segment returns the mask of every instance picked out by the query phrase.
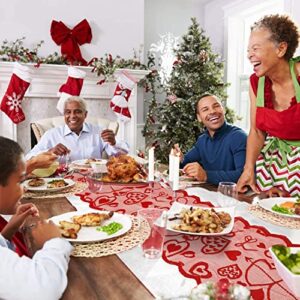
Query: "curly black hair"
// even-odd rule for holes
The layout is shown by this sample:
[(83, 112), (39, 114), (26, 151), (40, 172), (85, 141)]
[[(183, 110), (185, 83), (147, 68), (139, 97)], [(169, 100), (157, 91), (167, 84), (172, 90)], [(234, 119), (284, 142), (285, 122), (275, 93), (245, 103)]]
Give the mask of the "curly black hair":
[(270, 40), (276, 43), (287, 42), (287, 50), (284, 56), (285, 59), (288, 60), (292, 58), (298, 46), (300, 36), (298, 26), (293, 22), (289, 16), (276, 14), (274, 15), (267, 15), (261, 18), (259, 21), (255, 22), (251, 28), (251, 31), (258, 29), (264, 28), (268, 30), (271, 34)]
[(17, 170), (23, 151), (19, 145), (19, 144), (14, 141), (4, 137), (0, 136), (0, 154), (1, 152), (0, 159), (0, 184), (1, 186), (5, 186), (11, 174)]

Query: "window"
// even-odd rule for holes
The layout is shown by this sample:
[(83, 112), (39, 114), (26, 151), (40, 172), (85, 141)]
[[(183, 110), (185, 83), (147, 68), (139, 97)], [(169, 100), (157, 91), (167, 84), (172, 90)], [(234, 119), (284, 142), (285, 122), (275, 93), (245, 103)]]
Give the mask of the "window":
[(249, 77), (253, 72), (252, 67), (247, 58), (248, 39), (250, 34), (250, 28), (252, 24), (266, 14), (284, 13), (284, 0), (270, 0), (259, 3), (253, 0), (240, 2), (236, 5), (225, 8), (225, 27), (227, 30), (227, 44), (225, 48), (227, 53), (225, 53), (227, 70), (227, 81), (231, 84), (228, 90), (228, 96), (227, 105), (235, 110), (235, 112), (243, 119), (235, 124), (248, 132), (250, 128), (250, 104), (248, 91), (249, 89)]

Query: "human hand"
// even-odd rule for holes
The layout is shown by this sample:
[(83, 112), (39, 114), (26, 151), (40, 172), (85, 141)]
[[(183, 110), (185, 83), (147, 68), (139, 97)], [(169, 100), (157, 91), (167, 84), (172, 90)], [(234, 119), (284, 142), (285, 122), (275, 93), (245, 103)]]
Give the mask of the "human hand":
[(256, 184), (255, 178), (254, 169), (244, 169), (244, 170), (237, 183), (237, 191), (241, 193), (243, 193), (247, 192), (249, 186), (255, 193), (260, 194), (260, 192), (257, 187)]
[(57, 159), (57, 155), (53, 154), (55, 153), (47, 152), (43, 152), (32, 158), (34, 161), (34, 167), (37, 168), (47, 168)]
[(70, 153), (70, 150), (64, 145), (60, 143), (55, 146), (56, 147), (51, 148), (48, 152), (52, 153), (56, 155), (61, 156), (66, 155)]
[(7, 240), (11, 240), (13, 236), (18, 230), (24, 222), (27, 217), (30, 216), (38, 216), (39, 214), (38, 210), (35, 205), (31, 203), (26, 203), (28, 204), (19, 204), (16, 209), (16, 212), (11, 218), (7, 224), (3, 229), (1, 233)]
[(272, 187), (272, 188), (265, 192), (265, 194), (266, 194), (268, 198), (275, 197), (290, 197), (290, 195), (287, 191), (283, 190), (280, 189), (276, 187)]
[(112, 145), (113, 147), (116, 144), (115, 135), (113, 131), (109, 129), (106, 129), (101, 132), (101, 137), (103, 140), (103, 141), (108, 143)]
[(61, 234), (58, 227), (51, 221), (47, 222), (46, 220), (38, 220), (31, 228), (31, 238), (33, 245), (32, 245), (35, 251), (36, 251), (42, 248), (45, 243), (49, 240), (53, 238), (61, 237)]
[(187, 176), (192, 177), (198, 180), (198, 181), (202, 181), (206, 182), (207, 180), (207, 175), (205, 171), (199, 163), (195, 162), (194, 163), (190, 163), (186, 165), (183, 169), (183, 171)]
[(179, 145), (178, 144), (174, 144), (173, 148), (171, 149), (173, 149), (173, 153), (175, 156), (179, 156), (180, 158), (181, 163), (183, 160), (184, 155), (183, 154), (180, 149)]

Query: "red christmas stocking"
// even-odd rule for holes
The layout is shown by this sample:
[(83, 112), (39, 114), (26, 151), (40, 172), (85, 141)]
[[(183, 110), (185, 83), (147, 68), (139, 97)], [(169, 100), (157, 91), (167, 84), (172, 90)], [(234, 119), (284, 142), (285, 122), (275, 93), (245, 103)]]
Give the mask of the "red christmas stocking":
[(86, 73), (74, 67), (69, 67), (68, 70), (68, 78), (66, 83), (61, 86), (59, 90), (60, 94), (60, 99), (58, 100), (57, 107), (58, 111), (62, 114), (63, 114), (64, 108), (64, 104), (67, 99), (72, 96), (79, 96), (82, 88), (84, 78), (86, 75)]
[(21, 105), (24, 95), (30, 84), (31, 80), (31, 72), (29, 68), (18, 63), (15, 63), (12, 76), (9, 83), (8, 87), (4, 96), (1, 103), (1, 109), (16, 125), (26, 119), (22, 109)]
[(128, 121), (131, 117), (131, 115), (128, 106), (128, 100), (131, 94), (131, 92), (137, 80), (125, 71), (122, 71), (121, 75), (118, 77), (117, 81), (118, 83), (115, 90), (113, 98), (111, 99), (110, 106), (112, 109), (117, 115), (118, 119), (124, 122)]

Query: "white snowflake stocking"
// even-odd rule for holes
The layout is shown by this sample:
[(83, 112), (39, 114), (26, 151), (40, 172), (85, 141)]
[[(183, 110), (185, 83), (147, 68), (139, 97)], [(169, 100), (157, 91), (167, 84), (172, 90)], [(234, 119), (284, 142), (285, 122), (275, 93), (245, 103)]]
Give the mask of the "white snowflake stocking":
[(31, 80), (31, 73), (29, 68), (18, 63), (15, 64), (11, 78), (5, 94), (2, 100), (1, 105), (1, 109), (16, 125), (26, 119), (22, 109), (21, 103), (23, 99), (24, 95), (30, 84)]

